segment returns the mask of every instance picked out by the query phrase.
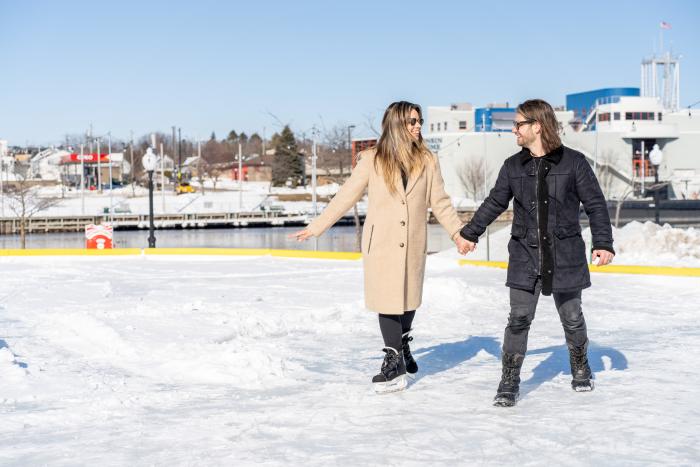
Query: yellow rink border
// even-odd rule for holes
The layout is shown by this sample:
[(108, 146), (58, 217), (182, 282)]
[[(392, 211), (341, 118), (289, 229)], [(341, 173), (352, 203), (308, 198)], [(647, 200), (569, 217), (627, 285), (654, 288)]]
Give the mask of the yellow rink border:
[[(589, 265), (589, 271), (597, 273), (633, 274), (646, 275), (684, 276), (689, 277), (700, 277), (700, 268), (660, 266), (647, 266), (625, 265), (610, 265), (600, 267), (593, 265)], [(507, 268), (508, 263), (504, 262), (471, 260), (462, 259), (458, 261), (461, 266), (468, 265), (490, 267), (505, 269)]]
[(125, 256), (148, 255), (187, 255), (210, 256), (267, 256), (297, 258), (310, 258), (344, 260), (359, 260), (362, 254), (354, 252), (338, 252), (303, 250), (253, 249), (215, 248), (157, 248), (153, 249), (147, 248), (124, 248), (122, 249), (109, 249), (105, 250), (87, 249), (0, 249), (0, 256), (30, 256), (34, 257), (47, 256)]

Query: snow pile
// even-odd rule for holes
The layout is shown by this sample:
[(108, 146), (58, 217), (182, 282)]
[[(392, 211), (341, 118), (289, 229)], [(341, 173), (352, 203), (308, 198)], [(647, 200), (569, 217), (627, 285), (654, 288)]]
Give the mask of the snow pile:
[(700, 267), (700, 230), (693, 228), (674, 228), (667, 224), (660, 226), (652, 222), (641, 223), (636, 221), (630, 223), (619, 229), (614, 229), (615, 248), (618, 254), (615, 262), (620, 264), (661, 265), (692, 267)]
[[(693, 228), (674, 228), (667, 224), (660, 226), (652, 222), (632, 222), (619, 229), (613, 228), (614, 247), (616, 252), (613, 264), (622, 265), (645, 265), (687, 267), (700, 267), (700, 230)], [(487, 238), (485, 234), (479, 240), (476, 251), (463, 257), (458, 254), (455, 247), (436, 254), (436, 256), (455, 259), (460, 258), (474, 260), (487, 260), (487, 250), (489, 261), (508, 261), (507, 243), (510, 239), (511, 225), (501, 226), (494, 225), (490, 229), (487, 248)], [(582, 230), (582, 236), (586, 245), (586, 251), (590, 251), (591, 239), (590, 227)]]

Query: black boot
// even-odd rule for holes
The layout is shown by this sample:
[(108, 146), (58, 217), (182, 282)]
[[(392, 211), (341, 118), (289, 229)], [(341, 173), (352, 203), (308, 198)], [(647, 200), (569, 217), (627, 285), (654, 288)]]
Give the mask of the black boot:
[(411, 353), (409, 344), (413, 339), (413, 337), (409, 335), (410, 330), (402, 335), (402, 351), (407, 373), (411, 374), (415, 374), (418, 370), (418, 366), (416, 362)]
[(525, 355), (517, 354), (510, 354), (504, 353), (502, 356), (502, 378), (497, 391), (497, 394), (494, 400), (494, 406), (508, 407), (513, 406), (518, 402), (519, 394), (520, 372)]
[(582, 347), (576, 347), (572, 345), (568, 345), (569, 351), (572, 379), (571, 385), (575, 391), (580, 392), (592, 391), (594, 388), (594, 384), (592, 378), (592, 373), (588, 362), (587, 353), (588, 342)]
[(373, 377), (373, 381), (376, 393), (386, 393), (400, 391), (406, 388), (407, 384), (406, 377), (406, 368), (404, 363), (402, 354), (392, 347), (387, 347), (382, 350), (386, 353), (381, 368), (380, 373)]

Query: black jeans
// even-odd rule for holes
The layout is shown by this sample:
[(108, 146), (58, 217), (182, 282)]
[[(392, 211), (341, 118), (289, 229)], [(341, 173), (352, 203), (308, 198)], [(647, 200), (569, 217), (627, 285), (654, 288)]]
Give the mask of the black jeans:
[(415, 315), (415, 310), (406, 312), (402, 315), (397, 315), (379, 314), (379, 323), (385, 346), (386, 347), (394, 348), (397, 352), (401, 353), (402, 341), (402, 334), (403, 334), (411, 330), (412, 321)]
[[(503, 353), (526, 355), (528, 334), (532, 322), (534, 318), (539, 296), (542, 288), (542, 282), (538, 278), (533, 291), (529, 291), (512, 288), (510, 290), (510, 305), (511, 309), (504, 335)], [(581, 290), (568, 293), (553, 293), (555, 304), (564, 330), (567, 346), (582, 347), (587, 343), (587, 332), (585, 320), (581, 308)]]

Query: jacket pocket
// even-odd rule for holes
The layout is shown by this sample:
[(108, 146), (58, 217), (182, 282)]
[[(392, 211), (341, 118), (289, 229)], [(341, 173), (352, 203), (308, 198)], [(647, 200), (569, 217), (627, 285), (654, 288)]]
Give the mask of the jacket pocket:
[(566, 226), (556, 226), (554, 232), (556, 239), (554, 251), (555, 259), (555, 264), (560, 267), (585, 267), (586, 263), (585, 245), (581, 235), (581, 229), (579, 225), (570, 225)]
[(371, 253), (370, 252), (372, 242), (374, 225), (372, 225), (370, 229), (370, 233), (367, 246), (367, 254)]
[(523, 225), (517, 224), (512, 224), (511, 233), (512, 237), (520, 239), (525, 237), (527, 232), (527, 228)]
[(581, 234), (581, 229), (580, 225), (569, 225), (567, 226), (556, 226), (554, 232), (557, 238), (562, 239), (572, 237)]

